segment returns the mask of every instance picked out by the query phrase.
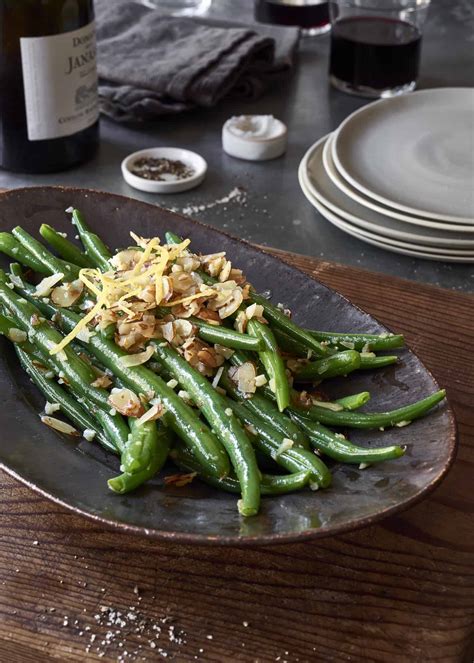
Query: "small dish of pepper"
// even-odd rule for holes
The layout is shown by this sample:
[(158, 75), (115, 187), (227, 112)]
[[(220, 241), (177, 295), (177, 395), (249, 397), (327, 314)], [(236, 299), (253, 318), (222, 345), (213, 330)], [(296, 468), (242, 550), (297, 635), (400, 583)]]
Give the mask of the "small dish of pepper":
[(142, 150), (132, 153), (122, 161), (121, 168), (124, 179), (131, 186), (142, 191), (153, 193), (176, 193), (196, 187), (203, 181), (207, 171), (207, 162), (198, 154), (186, 149), (170, 147), (156, 147)]

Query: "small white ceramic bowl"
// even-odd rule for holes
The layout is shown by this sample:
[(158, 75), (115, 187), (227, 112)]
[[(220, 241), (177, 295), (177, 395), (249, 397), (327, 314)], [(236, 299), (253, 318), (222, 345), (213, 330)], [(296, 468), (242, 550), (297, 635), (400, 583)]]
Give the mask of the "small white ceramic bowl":
[[(224, 151), (231, 156), (244, 160), (255, 161), (262, 161), (274, 159), (279, 157), (287, 150), (287, 127), (283, 122), (272, 116), (253, 115), (245, 115), (230, 118), (224, 125), (222, 131), (222, 143)], [(271, 126), (268, 135), (258, 135), (259, 123), (271, 117)], [(245, 133), (241, 127), (241, 123), (255, 124), (257, 133), (253, 135), (249, 128)]]
[[(122, 161), (121, 168), (124, 179), (131, 186), (139, 190), (151, 193), (157, 193), (161, 194), (182, 192), (198, 186), (204, 180), (207, 170), (207, 163), (199, 154), (182, 148), (164, 147), (157, 147), (141, 150), (133, 153), (129, 155)], [(134, 162), (138, 159), (143, 157), (158, 158), (163, 158), (182, 161), (187, 166), (191, 168), (195, 172), (190, 177), (178, 180), (160, 181), (149, 180), (135, 175), (131, 171)]]

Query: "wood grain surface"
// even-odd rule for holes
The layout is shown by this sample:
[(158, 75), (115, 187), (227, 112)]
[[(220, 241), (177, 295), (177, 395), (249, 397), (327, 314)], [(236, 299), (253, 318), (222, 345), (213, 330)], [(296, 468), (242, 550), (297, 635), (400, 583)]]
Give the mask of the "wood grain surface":
[(312, 543), (254, 549), (195, 547), (165, 544), (103, 529), (45, 500), (6, 475), (0, 474), (0, 662), (31, 663), (46, 661), (158, 661), (172, 658), (177, 661), (384, 662), (470, 662), (474, 660), (473, 626), (474, 622), (474, 362), (474, 300), (466, 295), (286, 253), (285, 258), (346, 295), (388, 325), (404, 333), (412, 347), (446, 388), (456, 413), (460, 437), (459, 455), (449, 476), (429, 498), (404, 513), (357, 532)]

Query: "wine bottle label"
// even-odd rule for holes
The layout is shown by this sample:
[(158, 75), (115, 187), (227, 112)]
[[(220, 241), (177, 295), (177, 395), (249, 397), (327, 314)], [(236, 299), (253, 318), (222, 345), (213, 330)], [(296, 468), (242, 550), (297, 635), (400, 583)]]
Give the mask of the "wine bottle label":
[(20, 42), (24, 87), (28, 137), (30, 141), (53, 139), (74, 134), (93, 124), (98, 118), (98, 107), (95, 23), (92, 22), (80, 29), (52, 36), (20, 38)]

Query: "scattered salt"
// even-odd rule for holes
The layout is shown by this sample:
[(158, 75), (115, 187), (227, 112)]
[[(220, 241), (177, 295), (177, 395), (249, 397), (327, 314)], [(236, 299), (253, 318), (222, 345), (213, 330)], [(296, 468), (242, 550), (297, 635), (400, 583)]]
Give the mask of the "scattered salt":
[(244, 189), (236, 187), (225, 196), (219, 199), (217, 199), (208, 203), (198, 204), (191, 204), (181, 209), (177, 208), (171, 208), (171, 211), (180, 212), (186, 215), (194, 215), (221, 205), (226, 205), (229, 203), (236, 203), (242, 205), (246, 205), (247, 201), (247, 195)]

